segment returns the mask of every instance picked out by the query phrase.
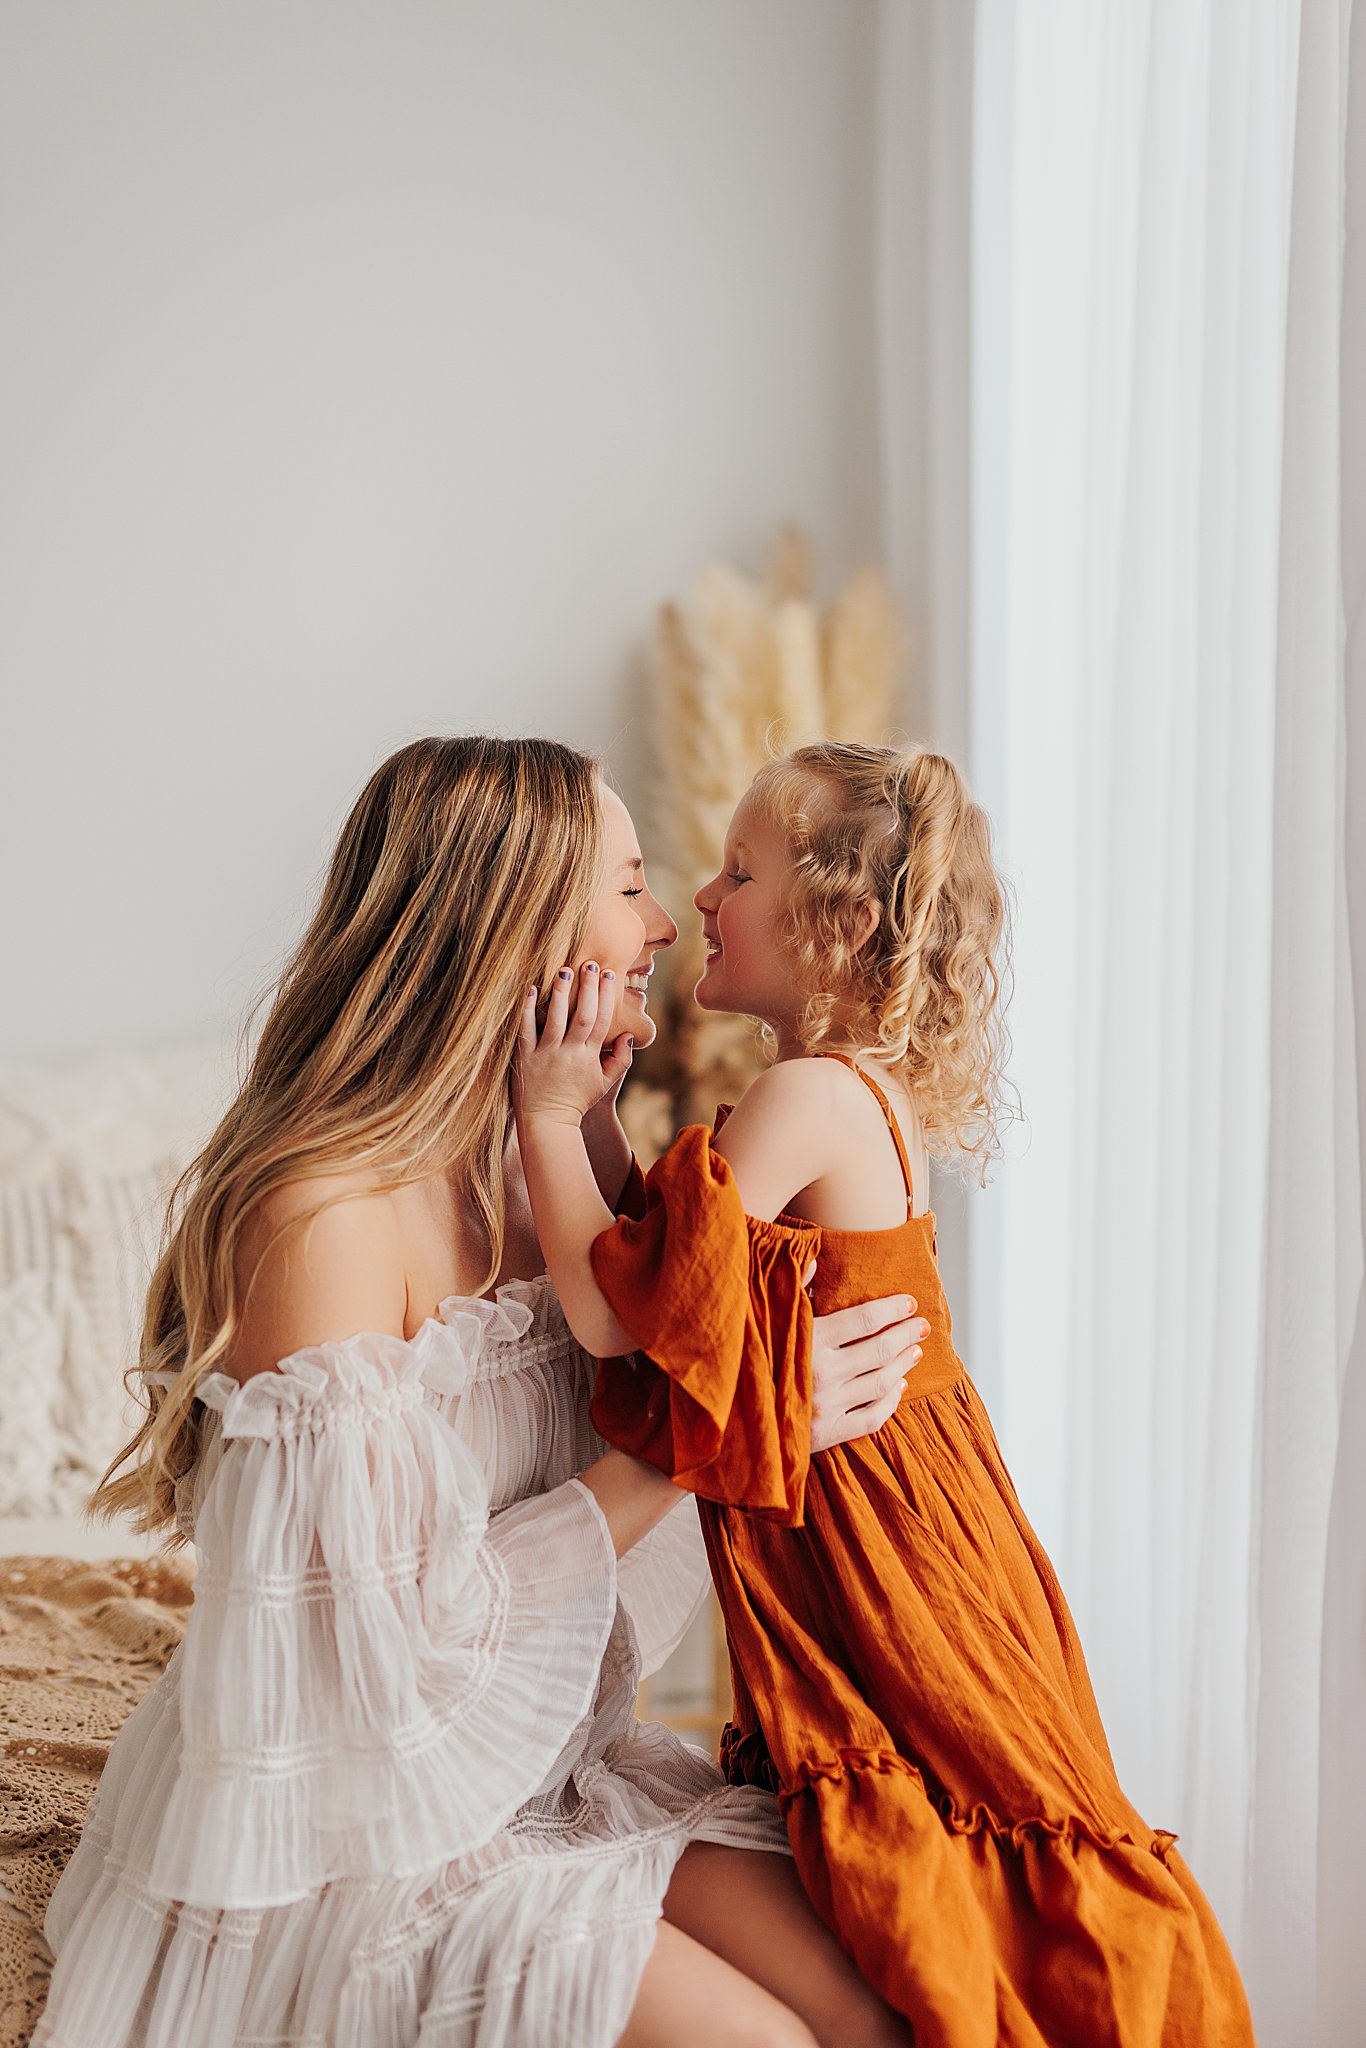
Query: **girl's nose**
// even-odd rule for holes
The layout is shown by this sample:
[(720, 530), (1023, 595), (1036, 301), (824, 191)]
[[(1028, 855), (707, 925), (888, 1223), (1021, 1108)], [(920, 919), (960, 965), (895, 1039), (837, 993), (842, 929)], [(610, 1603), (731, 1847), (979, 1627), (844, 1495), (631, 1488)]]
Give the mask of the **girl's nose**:
[(650, 936), (649, 943), (658, 950), (674, 945), (679, 936), (679, 926), (662, 904), (656, 901), (654, 907), (657, 914), (658, 928)]

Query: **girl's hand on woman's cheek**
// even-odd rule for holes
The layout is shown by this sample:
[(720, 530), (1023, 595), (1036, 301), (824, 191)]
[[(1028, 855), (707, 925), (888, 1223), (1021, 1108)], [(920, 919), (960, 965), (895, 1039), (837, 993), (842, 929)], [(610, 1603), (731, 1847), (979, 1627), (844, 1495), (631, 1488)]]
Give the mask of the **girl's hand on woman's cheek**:
[(623, 1033), (605, 1050), (604, 1038), (615, 1009), (615, 978), (611, 970), (600, 971), (596, 963), (586, 962), (576, 976), (572, 967), (561, 968), (555, 976), (543, 1025), (538, 1035), (536, 1024), (537, 991), (528, 989), (519, 1022), (518, 1049), (514, 1072), (514, 1103), (522, 1120), (545, 1120), (580, 1127), (583, 1118), (607, 1092), (615, 1090), (631, 1065), (632, 1039)]

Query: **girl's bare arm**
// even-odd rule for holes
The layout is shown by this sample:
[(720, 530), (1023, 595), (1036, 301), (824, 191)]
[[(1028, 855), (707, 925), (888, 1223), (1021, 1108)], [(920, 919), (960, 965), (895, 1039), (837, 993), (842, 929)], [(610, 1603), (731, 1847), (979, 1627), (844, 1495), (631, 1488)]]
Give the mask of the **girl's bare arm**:
[[(620, 1323), (593, 1276), (590, 1254), (593, 1241), (615, 1221), (598, 1188), (583, 1140), (582, 1121), (608, 1087), (616, 1087), (630, 1064), (631, 1045), (624, 1036), (607, 1051), (603, 1034), (613, 1011), (612, 975), (587, 962), (577, 973), (563, 968), (555, 978), (541, 1032), (536, 1031), (535, 992), (529, 990), (520, 1024), (515, 1094), (521, 1155), (541, 1247), (568, 1322), (578, 1341), (599, 1357), (617, 1356), (634, 1348), (632, 1334)], [(838, 1121), (828, 1061), (799, 1060), (773, 1068), (752, 1086), (716, 1141), (716, 1149), (729, 1161), (743, 1206), (754, 1216), (772, 1218), (789, 1198), (823, 1174), (838, 1143)]]

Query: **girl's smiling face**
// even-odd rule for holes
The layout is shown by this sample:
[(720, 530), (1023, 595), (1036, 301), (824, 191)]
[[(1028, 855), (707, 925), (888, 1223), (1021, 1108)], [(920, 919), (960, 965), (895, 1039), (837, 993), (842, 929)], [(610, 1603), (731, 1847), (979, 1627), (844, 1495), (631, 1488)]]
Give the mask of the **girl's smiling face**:
[(749, 1014), (771, 1025), (782, 1037), (803, 1006), (782, 955), (778, 938), (789, 873), (786, 843), (778, 826), (749, 793), (739, 803), (727, 832), (722, 870), (695, 895), (694, 904), (701, 914), (708, 951), (706, 966), (694, 992), (703, 1009)]
[(631, 1034), (637, 1050), (653, 1042), (657, 1028), (647, 1009), (648, 987), (655, 952), (673, 944), (678, 936), (678, 926), (648, 888), (635, 828), (628, 810), (616, 792), (600, 782), (599, 792), (604, 828), (604, 862), (603, 883), (575, 962), (593, 961), (615, 975), (615, 1014), (606, 1039), (609, 1044), (622, 1031)]

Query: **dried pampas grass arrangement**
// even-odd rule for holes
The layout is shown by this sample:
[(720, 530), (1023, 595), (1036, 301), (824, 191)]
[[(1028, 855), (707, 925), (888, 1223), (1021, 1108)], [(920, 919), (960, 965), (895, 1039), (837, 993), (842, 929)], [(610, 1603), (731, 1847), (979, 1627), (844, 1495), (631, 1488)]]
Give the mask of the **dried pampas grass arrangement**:
[(823, 611), (814, 600), (809, 546), (797, 528), (780, 531), (762, 579), (752, 580), (721, 564), (702, 572), (687, 603), (661, 606), (653, 651), (653, 721), (657, 769), (647, 836), (659, 892), (680, 916), (681, 937), (665, 966), (668, 977), (657, 1045), (643, 1056), (622, 1101), (622, 1120), (642, 1162), (655, 1158), (683, 1123), (711, 1120), (717, 1100), (736, 1100), (762, 1064), (756, 1027), (747, 1019), (702, 1013), (691, 997), (706, 956), (692, 895), (716, 871), (726, 827), (737, 802), (769, 754), (819, 737), (885, 742), (893, 724), (907, 638), (884, 577), (872, 567), (856, 574)]

